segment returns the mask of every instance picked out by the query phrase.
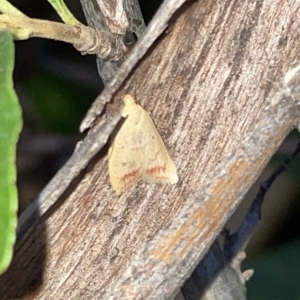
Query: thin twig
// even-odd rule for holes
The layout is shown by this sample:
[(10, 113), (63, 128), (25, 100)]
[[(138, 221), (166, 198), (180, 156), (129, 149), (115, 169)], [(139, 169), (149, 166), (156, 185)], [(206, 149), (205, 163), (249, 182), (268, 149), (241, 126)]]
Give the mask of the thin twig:
[(27, 39), (31, 37), (37, 37), (57, 40), (73, 44), (75, 48), (83, 53), (95, 54), (100, 57), (109, 60), (117, 61), (118, 60), (123, 59), (127, 51), (126, 48), (120, 39), (106, 31), (96, 30), (83, 25), (77, 26), (71, 26), (66, 24), (43, 20), (10, 16), (3, 13), (0, 17), (0, 29), (4, 28), (12, 31), (14, 35), (15, 39)]
[(64, 2), (63, 0), (48, 0), (48, 1), (53, 7), (59, 15), (64, 22), (69, 25), (83, 25), (82, 23), (77, 20), (67, 7)]
[(9, 2), (6, 0), (0, 0), (0, 11), (1, 13), (16, 17), (22, 18), (26, 18), (28, 17), (19, 10), (15, 7)]

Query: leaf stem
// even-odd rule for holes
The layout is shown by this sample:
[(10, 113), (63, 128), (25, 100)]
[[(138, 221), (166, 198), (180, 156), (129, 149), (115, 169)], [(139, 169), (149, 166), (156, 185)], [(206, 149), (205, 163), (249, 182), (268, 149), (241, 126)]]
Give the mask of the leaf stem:
[(69, 25), (82, 25), (81, 22), (78, 21), (70, 11), (65, 4), (63, 0), (48, 0), (48, 1), (53, 7), (59, 15), (64, 22), (65, 23)]
[(0, 0), (0, 12), (3, 12), (1, 13), (16, 17), (21, 17), (26, 18), (28, 17), (15, 7), (9, 2), (6, 0)]

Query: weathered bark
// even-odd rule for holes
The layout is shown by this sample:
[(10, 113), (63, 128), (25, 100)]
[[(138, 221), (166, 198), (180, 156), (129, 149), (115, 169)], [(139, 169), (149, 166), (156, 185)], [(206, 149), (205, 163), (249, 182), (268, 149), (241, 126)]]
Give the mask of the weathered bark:
[[(137, 0), (112, 0), (108, 1), (98, 0), (80, 0), (89, 26), (96, 29), (106, 30), (114, 34), (117, 34), (124, 42), (124, 44), (131, 45), (135, 43), (134, 33), (138, 39), (141, 36), (145, 29), (144, 21), (141, 14), (139, 5)], [(98, 57), (97, 60), (98, 71), (103, 82), (106, 85), (115, 77), (123, 60), (115, 62), (104, 60)]]
[(206, 255), (182, 288), (182, 292), (185, 300), (222, 300), (237, 299), (242, 300), (246, 299), (245, 294), (245, 287), (241, 281), (240, 274), (240, 270), (236, 270), (225, 260), (218, 241), (215, 241)]
[[(214, 170), (208, 174), (199, 190), (187, 199), (180, 210), (167, 225), (154, 236), (152, 240), (138, 250), (116, 282), (110, 287), (102, 299), (156, 299), (163, 295), (169, 299), (173, 297), (178, 287), (184, 283), (186, 276), (190, 274), (198, 262), (205, 254), (227, 221), (228, 217), (242, 200), (249, 188), (248, 184), (256, 179), (257, 175), (253, 170), (261, 169), (267, 164), (268, 158), (280, 144), (291, 128), (293, 123), (298, 123), (300, 114), (295, 105), (295, 98), (300, 99), (299, 91), (300, 83), (300, 65), (290, 71), (285, 78), (289, 78), (292, 73), (292, 80), (284, 80), (289, 83), (287, 88), (285, 84), (280, 85), (276, 91), (271, 93), (255, 125), (249, 133), (245, 133), (244, 139), (234, 152), (227, 154)], [(236, 294), (228, 297), (228, 293), (224, 299), (242, 299)], [(229, 289), (223, 287), (224, 291)]]
[[(137, 66), (118, 94), (117, 100), (126, 92), (136, 96), (136, 100), (150, 112), (178, 168), (179, 182), (176, 186), (150, 186), (141, 182), (118, 198), (110, 186), (107, 171), (107, 159), (103, 150), (64, 195), (60, 204), (49, 210), (17, 244), (13, 266), (0, 280), (0, 293), (1, 299), (23, 296), (23, 299), (99, 299), (104, 296), (105, 290), (111, 291), (105, 296), (121, 295), (126, 299), (154, 299), (171, 297), (209, 247), (246, 192), (291, 128), (293, 115), (289, 108), (278, 112), (280, 105), (271, 107), (266, 98), (274, 94), (282, 77), (298, 58), (300, 47), (298, 42), (300, 2), (272, 0), (226, 1), (209, 1), (188, 2), (174, 17), (168, 29)], [(263, 109), (264, 122), (257, 124), (250, 138), (248, 133)], [(268, 130), (262, 130), (262, 125), (267, 126), (268, 110), (272, 121)], [(263, 143), (266, 132), (269, 136), (268, 143)], [(252, 151), (259, 157), (256, 162), (251, 155)], [(244, 148), (248, 141), (252, 148)], [(162, 227), (167, 229), (157, 234)], [(200, 191), (191, 197), (199, 187)]]

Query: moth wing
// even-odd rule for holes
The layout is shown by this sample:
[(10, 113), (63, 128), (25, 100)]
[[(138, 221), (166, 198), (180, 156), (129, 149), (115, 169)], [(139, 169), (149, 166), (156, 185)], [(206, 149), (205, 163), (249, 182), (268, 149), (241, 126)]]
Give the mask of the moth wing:
[(127, 117), (116, 135), (109, 150), (109, 174), (111, 183), (117, 194), (121, 194), (123, 192), (131, 185), (141, 179), (143, 171), (143, 166), (142, 155), (140, 146), (141, 142), (141, 136), (139, 122), (140, 124), (141, 115), (140, 111), (135, 108)]
[(143, 111), (141, 123), (143, 124), (143, 140), (142, 144), (144, 145), (142, 154), (143, 162), (143, 169), (142, 180), (143, 180), (149, 183), (159, 183), (164, 184), (168, 183), (172, 184), (177, 183), (178, 177), (176, 172), (176, 168), (168, 152), (163, 141), (152, 120), (148, 113), (142, 109)]

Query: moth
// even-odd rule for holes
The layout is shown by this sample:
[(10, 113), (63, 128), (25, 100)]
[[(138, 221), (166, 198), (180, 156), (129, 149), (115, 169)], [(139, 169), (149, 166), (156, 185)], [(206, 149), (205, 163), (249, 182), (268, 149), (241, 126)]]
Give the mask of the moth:
[(178, 179), (176, 168), (167, 150), (161, 137), (148, 113), (139, 105), (135, 103), (135, 101), (131, 95), (127, 94), (123, 99), (125, 105), (122, 111), (121, 115), (126, 118), (124, 122), (114, 138), (109, 150), (109, 175), (112, 186), (115, 191), (119, 195), (133, 184), (142, 180), (149, 183), (169, 184), (173, 184), (177, 183)]

